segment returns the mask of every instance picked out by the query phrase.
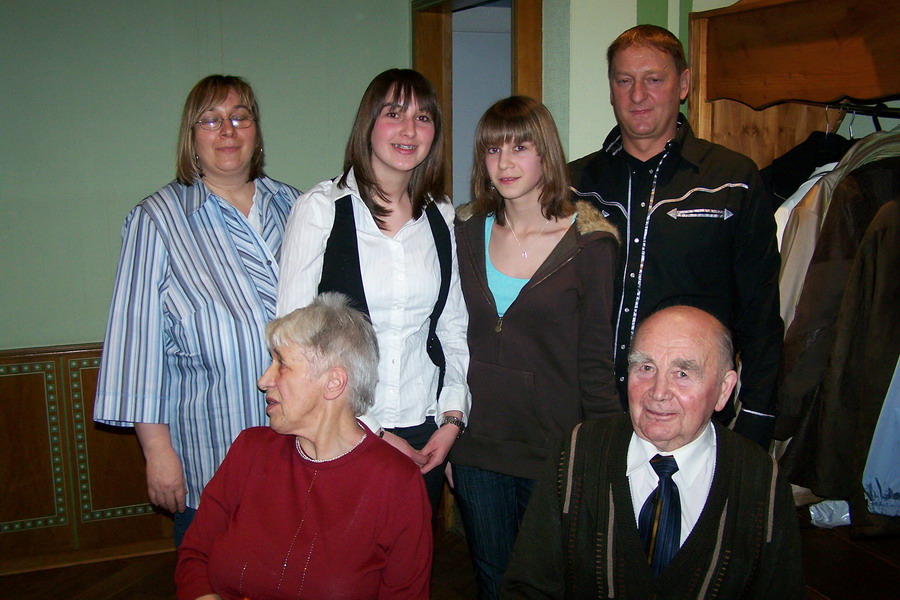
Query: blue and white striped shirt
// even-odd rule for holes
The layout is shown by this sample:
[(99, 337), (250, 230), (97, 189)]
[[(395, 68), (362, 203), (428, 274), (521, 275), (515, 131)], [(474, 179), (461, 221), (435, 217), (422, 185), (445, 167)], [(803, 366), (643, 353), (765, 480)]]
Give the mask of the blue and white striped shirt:
[(278, 263), (285, 224), (298, 190), (269, 178), (256, 179), (256, 198), (263, 230), (260, 235), (232, 205), (211, 193), (200, 181), (188, 187), (174, 181), (142, 201), (128, 216), (123, 227), (123, 243), (106, 333), (94, 411), (95, 421), (118, 426), (131, 426), (134, 422), (168, 424), (172, 443), (183, 463), (187, 489), (187, 506), (197, 508), (202, 489), (218, 467), (235, 437), (246, 427), (266, 424), (264, 397), (255, 383), (269, 362), (263, 327), (275, 314)]

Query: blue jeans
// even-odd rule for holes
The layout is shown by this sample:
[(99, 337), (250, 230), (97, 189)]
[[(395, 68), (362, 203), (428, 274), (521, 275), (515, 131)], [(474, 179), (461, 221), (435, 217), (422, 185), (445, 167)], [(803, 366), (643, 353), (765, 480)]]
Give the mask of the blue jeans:
[(495, 599), (499, 596), (502, 581), (523, 516), (535, 484), (535, 480), (506, 475), (477, 468), (452, 464), (456, 496), (466, 533), (467, 541), (474, 565), (479, 600)]
[(196, 514), (197, 510), (189, 507), (186, 507), (184, 512), (179, 512), (174, 514), (174, 540), (176, 548), (180, 545), (187, 530)]

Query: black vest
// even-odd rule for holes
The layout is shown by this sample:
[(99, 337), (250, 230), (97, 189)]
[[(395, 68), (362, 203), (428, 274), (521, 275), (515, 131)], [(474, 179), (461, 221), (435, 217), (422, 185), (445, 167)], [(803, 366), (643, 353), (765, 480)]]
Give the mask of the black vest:
[[(355, 221), (351, 196), (347, 195), (335, 201), (335, 218), (326, 246), (322, 273), (317, 293), (330, 292), (339, 292), (349, 297), (351, 306), (371, 318), (367, 304), (360, 265)], [(430, 317), (429, 331), (426, 348), (429, 357), (439, 370), (437, 393), (439, 399), (447, 366), (442, 348), (436, 333), (436, 326), (446, 303), (450, 285), (452, 262), (450, 232), (436, 204), (430, 201), (425, 210), (434, 239), (440, 267), (441, 281), (438, 297)]]

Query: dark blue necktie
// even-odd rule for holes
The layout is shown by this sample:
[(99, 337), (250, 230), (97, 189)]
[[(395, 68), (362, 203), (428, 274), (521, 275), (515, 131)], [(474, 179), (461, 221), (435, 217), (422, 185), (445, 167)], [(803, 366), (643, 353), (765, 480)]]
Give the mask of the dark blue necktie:
[(680, 533), (681, 517), (679, 491), (671, 476), (679, 470), (675, 459), (671, 456), (656, 455), (649, 461), (659, 478), (658, 486), (645, 501), (639, 516), (639, 531), (651, 566), (655, 575), (659, 576), (680, 548)]

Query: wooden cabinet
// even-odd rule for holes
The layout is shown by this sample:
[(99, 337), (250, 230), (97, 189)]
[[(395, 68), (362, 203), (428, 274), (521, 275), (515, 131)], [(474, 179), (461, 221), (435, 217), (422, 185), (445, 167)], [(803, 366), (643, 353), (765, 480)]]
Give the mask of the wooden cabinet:
[(0, 574), (74, 563), (172, 549), (172, 519), (156, 512), (147, 500), (144, 461), (134, 430), (96, 425), (92, 417), (101, 348), (99, 344), (0, 351), (0, 424), (4, 435), (0, 436), (0, 474), (5, 492), (0, 495)]
[(825, 111), (823, 103), (837, 107), (844, 98), (868, 104), (900, 95), (900, 69), (896, 68), (900, 46), (900, 12), (894, 4), (877, 0), (740, 0), (729, 7), (690, 14), (690, 50), (692, 77), (689, 118), (697, 135), (748, 155), (762, 168), (804, 140), (813, 130), (834, 130), (842, 115), (838, 110)]

